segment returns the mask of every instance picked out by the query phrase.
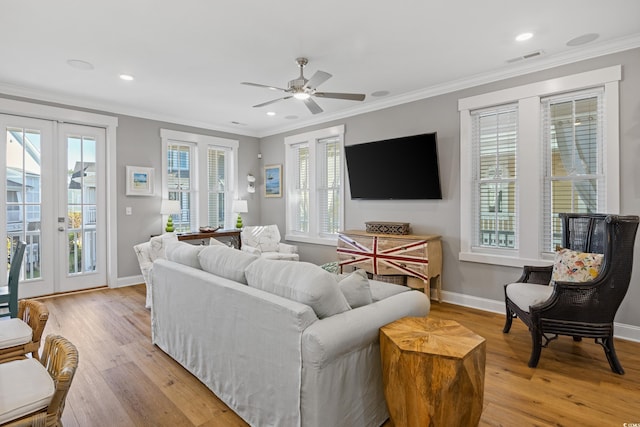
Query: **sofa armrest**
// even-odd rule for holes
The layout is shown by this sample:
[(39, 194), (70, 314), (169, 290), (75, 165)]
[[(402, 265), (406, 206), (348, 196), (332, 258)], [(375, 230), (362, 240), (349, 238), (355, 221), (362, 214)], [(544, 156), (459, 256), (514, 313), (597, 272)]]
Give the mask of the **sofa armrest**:
[(294, 245), (283, 243), (279, 243), (278, 248), (278, 252), (283, 253), (291, 253), (293, 254), (298, 253), (298, 247)]
[(260, 256), (262, 252), (261, 251), (259, 248), (243, 244), (241, 248), (241, 250), (250, 254)]
[(302, 352), (304, 365), (308, 363), (321, 367), (342, 355), (368, 345), (379, 340), (379, 328), (398, 319), (408, 316), (427, 316), (430, 308), (429, 298), (423, 293), (419, 291), (407, 291), (384, 299), (380, 301), (316, 321), (305, 330), (302, 337)]

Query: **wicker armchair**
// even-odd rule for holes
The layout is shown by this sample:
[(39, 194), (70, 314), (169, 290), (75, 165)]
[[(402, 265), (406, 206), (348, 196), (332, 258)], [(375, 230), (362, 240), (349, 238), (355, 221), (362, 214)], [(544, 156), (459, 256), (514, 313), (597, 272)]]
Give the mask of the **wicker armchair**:
[(69, 389), (78, 365), (78, 353), (76, 347), (65, 338), (57, 335), (50, 335), (46, 338), (40, 362), (34, 359), (16, 360), (0, 364), (0, 424), (4, 427), (41, 426), (62, 426), (61, 419)]
[[(21, 358), (25, 358), (27, 354), (31, 353), (32, 357), (37, 360), (39, 359), (38, 353), (40, 346), (41, 338), (49, 316), (49, 312), (45, 304), (41, 302), (33, 300), (20, 300), (18, 303), (18, 317), (14, 319), (6, 320), (0, 323), (0, 362), (4, 362), (12, 359)], [(12, 344), (3, 345), (9, 342)]]
[(508, 333), (511, 327), (513, 318), (518, 317), (529, 327), (532, 339), (532, 349), (528, 367), (537, 367), (542, 347), (546, 347), (550, 341), (561, 335), (572, 336), (576, 342), (584, 338), (592, 338), (603, 347), (612, 371), (619, 374), (625, 374), (614, 349), (614, 317), (627, 291), (631, 276), (634, 244), (639, 220), (638, 216), (624, 216), (597, 214), (568, 214), (560, 214), (563, 230), (563, 247), (576, 251), (603, 254), (602, 266), (597, 276), (592, 280), (581, 283), (557, 281), (554, 286), (545, 286), (550, 283), (553, 267), (525, 267), (522, 275), (515, 284), (505, 284), (506, 320), (503, 332)]

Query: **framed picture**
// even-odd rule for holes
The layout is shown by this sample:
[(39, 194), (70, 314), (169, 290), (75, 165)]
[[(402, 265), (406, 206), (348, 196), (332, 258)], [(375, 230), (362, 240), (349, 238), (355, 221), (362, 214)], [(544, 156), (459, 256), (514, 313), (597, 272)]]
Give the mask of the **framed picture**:
[(152, 168), (132, 166), (126, 166), (126, 196), (154, 196), (154, 169)]
[(269, 165), (265, 167), (265, 197), (282, 197), (282, 165)]

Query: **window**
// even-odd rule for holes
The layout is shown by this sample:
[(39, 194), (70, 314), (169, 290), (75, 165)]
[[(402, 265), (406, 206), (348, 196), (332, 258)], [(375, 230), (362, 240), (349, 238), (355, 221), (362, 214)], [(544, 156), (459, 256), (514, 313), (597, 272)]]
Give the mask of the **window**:
[(216, 227), (233, 228), (235, 220), (231, 211), (231, 205), (235, 195), (234, 185), (236, 181), (238, 141), (221, 138), (162, 129), (161, 134), (163, 145), (163, 198), (180, 201), (181, 213), (173, 215), (174, 226), (177, 232), (195, 231), (202, 225)]
[(343, 144), (344, 126), (333, 127), (285, 138), (286, 151), (285, 162), (285, 189), (287, 210), (286, 215), (286, 240), (323, 244), (336, 245), (337, 234), (343, 226), (344, 217), (343, 186), (344, 167)]
[(543, 115), (544, 165), (544, 230), (543, 249), (550, 252), (557, 245), (561, 244), (561, 221), (556, 215), (561, 212), (594, 213), (605, 211), (605, 193), (604, 186), (606, 178), (603, 171), (603, 154), (602, 127), (603, 121), (602, 90), (544, 99), (542, 103)]
[(474, 247), (516, 248), (515, 224), (517, 217), (516, 192), (517, 188), (516, 173), (517, 122), (518, 114), (517, 105), (508, 105), (503, 107), (472, 112), (473, 133), (472, 137), (473, 151), (473, 189)]
[(621, 65), (536, 83), (459, 100), (461, 150), (461, 260), (520, 267), (525, 264), (547, 265), (556, 244), (560, 243), (560, 224), (557, 218), (558, 212), (604, 212), (615, 213), (619, 212), (618, 83), (621, 78)]

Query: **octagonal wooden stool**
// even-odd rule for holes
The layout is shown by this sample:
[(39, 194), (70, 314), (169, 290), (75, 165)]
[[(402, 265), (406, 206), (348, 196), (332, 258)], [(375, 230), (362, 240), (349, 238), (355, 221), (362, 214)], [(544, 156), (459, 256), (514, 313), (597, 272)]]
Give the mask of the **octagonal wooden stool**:
[(478, 424), (483, 409), (484, 378), (486, 354), (486, 343), (484, 338), (479, 336), (452, 320), (434, 320), (423, 317), (406, 317), (384, 326), (380, 330), (380, 343), (383, 372), (384, 392), (391, 419), (396, 427), (409, 426), (474, 426)]

